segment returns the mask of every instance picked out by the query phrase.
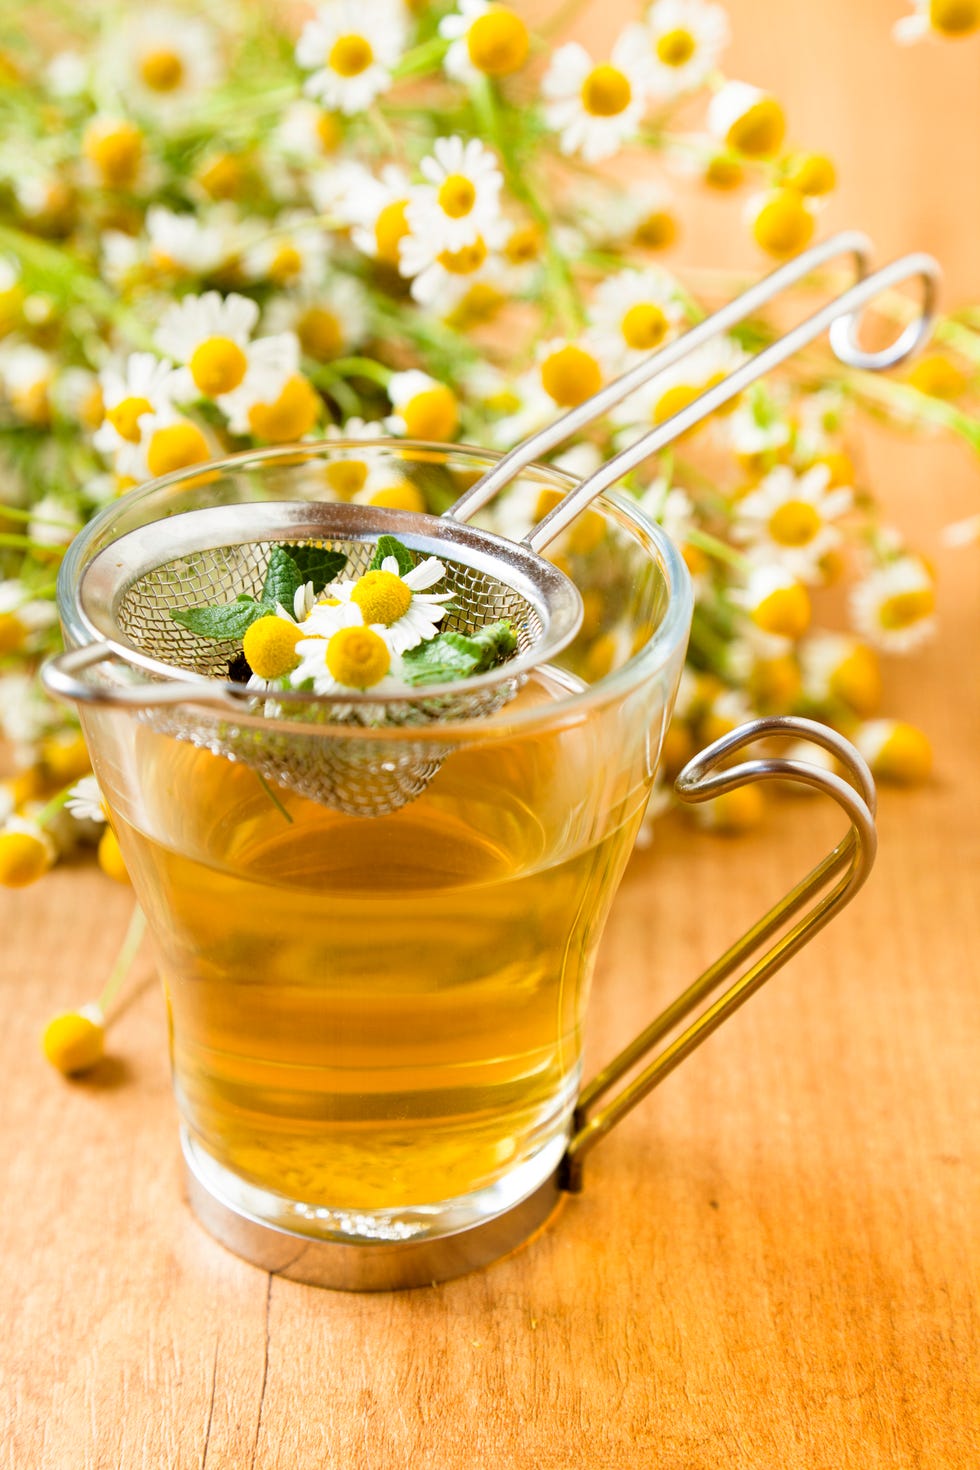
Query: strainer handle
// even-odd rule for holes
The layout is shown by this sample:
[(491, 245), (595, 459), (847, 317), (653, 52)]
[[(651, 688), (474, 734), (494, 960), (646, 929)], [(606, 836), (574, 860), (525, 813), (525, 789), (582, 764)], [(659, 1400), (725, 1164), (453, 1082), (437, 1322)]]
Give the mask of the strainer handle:
[[(527, 467), (582, 430), (647, 383), (688, 356), (693, 351), (726, 332), (831, 260), (843, 255), (853, 257), (858, 281), (865, 277), (872, 245), (864, 233), (844, 230), (828, 238), (775, 269), (678, 338), (655, 351), (586, 400), (572, 408), (511, 449), (443, 514), (462, 523), (470, 518)], [(838, 355), (850, 366), (866, 366), (853, 357), (858, 350), (853, 338), (839, 344)]]
[[(66, 702), (90, 706), (114, 707), (129, 710), (169, 705), (188, 701), (238, 710), (239, 703), (234, 694), (202, 676), (171, 681), (128, 685), (104, 683), (86, 677), (93, 669), (110, 660), (156, 673), (159, 669), (133, 650), (124, 649), (108, 639), (81, 646), (56, 655), (45, 662), (40, 671), (42, 682), (50, 694)], [(250, 698), (251, 691), (246, 692), (243, 687), (243, 698)]]
[[(594, 474), (570, 491), (522, 540), (532, 551), (539, 552), (571, 524), (600, 493), (613, 486), (632, 470), (687, 432), (762, 376), (828, 331), (836, 355), (842, 360), (866, 370), (878, 371), (897, 365), (922, 345), (932, 329), (940, 270), (936, 262), (925, 253), (908, 254), (873, 273), (764, 348), (657, 427), (601, 466)], [(909, 321), (892, 344), (874, 353), (863, 350), (856, 341), (860, 312), (878, 295), (916, 276), (922, 282), (922, 304), (919, 314)]]
[[(574, 1193), (582, 1188), (582, 1163), (589, 1150), (835, 916), (852, 899), (869, 875), (876, 851), (875, 788), (866, 763), (851, 744), (825, 726), (797, 717), (773, 717), (747, 723), (711, 744), (684, 767), (674, 786), (683, 802), (702, 802), (747, 784), (773, 778), (799, 782), (831, 796), (849, 816), (851, 826), (842, 840), (822, 862), (727, 950), (586, 1086), (579, 1098), (574, 1130), (560, 1172), (562, 1187)], [(786, 758), (751, 759), (729, 768), (723, 763), (744, 745), (775, 736), (812, 741), (832, 753), (853, 783), (814, 764)], [(593, 1114), (594, 1105), (734, 973), (739, 977), (677, 1037), (657, 1051), (642, 1071)], [(785, 928), (785, 932), (757, 959), (749, 963), (762, 945)], [(817, 900), (797, 918), (811, 899)]]

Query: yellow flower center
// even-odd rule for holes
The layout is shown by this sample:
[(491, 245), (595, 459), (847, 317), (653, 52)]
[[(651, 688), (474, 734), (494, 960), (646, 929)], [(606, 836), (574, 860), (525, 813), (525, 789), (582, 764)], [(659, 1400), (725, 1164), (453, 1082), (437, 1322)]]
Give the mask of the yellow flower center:
[(686, 64), (696, 52), (697, 44), (693, 35), (685, 28), (676, 28), (659, 35), (655, 48), (658, 59), (666, 66), (678, 68)]
[(797, 583), (788, 586), (776, 588), (761, 600), (752, 610), (750, 615), (754, 623), (765, 632), (795, 640), (802, 636), (809, 624), (811, 615), (810, 598), (805, 588)]
[(752, 234), (758, 245), (769, 254), (778, 257), (789, 256), (804, 248), (812, 237), (815, 227), (814, 215), (806, 208), (803, 198), (795, 189), (785, 188), (777, 191), (764, 203), (756, 215), (752, 227)]
[(957, 366), (946, 357), (940, 354), (933, 353), (922, 357), (912, 368), (908, 377), (909, 383), (919, 391), (930, 396), (946, 400), (954, 400), (964, 392), (967, 386), (967, 379)]
[(529, 50), (529, 36), (525, 23), (511, 11), (501, 6), (493, 6), (470, 26), (466, 38), (469, 57), (474, 67), (486, 75), (503, 76), (518, 70), (526, 61)]
[(765, 815), (765, 796), (757, 785), (747, 785), (735, 789), (711, 800), (701, 809), (704, 814), (702, 819), (711, 830), (722, 835), (738, 835), (754, 829), (761, 823)]
[(782, 107), (776, 99), (764, 97), (752, 105), (732, 123), (725, 140), (734, 149), (750, 157), (767, 157), (777, 152), (785, 136), (786, 120)]
[(458, 425), (458, 406), (456, 398), (451, 389), (442, 384), (415, 395), (399, 411), (405, 422), (407, 435), (411, 438), (448, 442), (452, 439)]
[(354, 33), (337, 37), (331, 48), (328, 59), (328, 66), (341, 77), (348, 78), (360, 75), (371, 65), (374, 59), (373, 49), (365, 37)]
[(773, 540), (782, 546), (797, 547), (808, 545), (818, 534), (823, 524), (820, 514), (811, 503), (797, 499), (791, 499), (778, 507), (769, 518), (768, 531)]
[(92, 1018), (77, 1011), (63, 1013), (53, 1018), (45, 1029), (42, 1040), (42, 1050), (47, 1060), (66, 1076), (87, 1070), (97, 1064), (102, 1059), (104, 1048), (104, 1028)]
[(437, 198), (440, 207), (447, 216), (454, 219), (465, 217), (471, 212), (476, 201), (476, 190), (471, 180), (464, 175), (456, 173), (448, 176), (439, 187)]
[(639, 248), (649, 250), (660, 250), (668, 248), (676, 240), (678, 232), (677, 219), (667, 210), (654, 210), (639, 221), (634, 231), (633, 242)]
[(125, 188), (133, 184), (139, 171), (143, 150), (143, 138), (141, 132), (132, 123), (95, 120), (86, 129), (82, 145), (84, 155), (97, 171), (104, 185), (113, 188)]
[(319, 361), (326, 361), (338, 355), (344, 344), (343, 330), (337, 317), (326, 307), (311, 306), (302, 313), (296, 324), (296, 331), (304, 354)]
[(123, 884), (129, 884), (131, 880), (115, 832), (108, 825), (100, 838), (97, 850), (97, 860), (102, 871), (116, 882)]
[(875, 776), (880, 779), (906, 785), (918, 784), (928, 779), (932, 764), (932, 753), (929, 739), (920, 729), (904, 721), (895, 721), (875, 757), (870, 763)]
[(965, 36), (980, 28), (980, 3), (976, 0), (930, 0), (929, 11), (929, 21), (933, 29), (946, 36)]
[(375, 236), (377, 255), (379, 259), (395, 267), (399, 265), (399, 248), (401, 240), (410, 233), (405, 214), (408, 201), (403, 199), (391, 202), (380, 211), (375, 222)]
[(23, 646), (26, 638), (27, 631), (22, 621), (15, 612), (0, 613), (0, 656), (5, 655), (19, 651)]
[(229, 153), (222, 153), (209, 160), (197, 173), (198, 182), (213, 200), (227, 200), (236, 198), (242, 190), (246, 175), (240, 159)]
[(730, 191), (740, 187), (744, 177), (744, 170), (738, 161), (723, 154), (719, 154), (712, 157), (707, 164), (704, 171), (704, 181), (710, 187), (722, 192)]
[(857, 644), (840, 662), (833, 671), (828, 682), (831, 694), (854, 710), (858, 715), (866, 717), (874, 713), (880, 702), (882, 687), (881, 675), (877, 658), (873, 650), (864, 644)]
[(443, 250), (437, 257), (439, 263), (449, 274), (462, 276), (474, 273), (483, 265), (487, 257), (487, 246), (480, 235), (474, 242), (455, 251)]
[(583, 106), (590, 115), (598, 117), (611, 117), (621, 114), (629, 105), (632, 99), (632, 90), (629, 80), (621, 70), (605, 62), (594, 68), (585, 79), (580, 93)]
[(823, 196), (833, 191), (837, 181), (836, 170), (832, 160), (824, 155), (815, 153), (803, 153), (792, 158), (783, 176), (783, 183), (805, 195), (813, 197)]
[(628, 309), (621, 321), (621, 332), (626, 343), (631, 349), (647, 351), (653, 349), (661, 343), (668, 330), (668, 321), (660, 307), (653, 303), (638, 303)]
[(315, 130), (321, 150), (326, 154), (330, 154), (336, 151), (342, 141), (343, 135), (342, 128), (335, 114), (327, 111), (320, 111), (316, 119)]
[(69, 731), (48, 737), (42, 744), (41, 751), (43, 768), (47, 778), (61, 786), (78, 779), (91, 771), (91, 764), (84, 738), (80, 732), (73, 733)]
[(391, 659), (390, 651), (381, 636), (368, 627), (352, 627), (339, 630), (329, 641), (325, 657), (327, 669), (335, 680), (343, 686), (360, 690), (365, 690), (377, 684), (389, 671)]
[(897, 631), (910, 627), (932, 615), (935, 607), (934, 591), (931, 587), (925, 586), (920, 588), (896, 593), (883, 600), (878, 609), (878, 621), (882, 629), (888, 631)]
[(541, 243), (540, 231), (536, 225), (528, 224), (517, 228), (510, 234), (504, 247), (504, 253), (508, 261), (513, 264), (524, 264), (536, 259), (540, 253)]
[(795, 703), (801, 688), (801, 678), (798, 666), (790, 655), (756, 661), (750, 676), (750, 691), (754, 700), (761, 708), (782, 711)]
[(447, 324), (455, 328), (464, 329), (473, 324), (490, 320), (508, 302), (508, 298), (493, 286), (485, 282), (476, 282), (471, 285), (452, 311), (445, 317)]
[(243, 652), (252, 672), (262, 679), (271, 680), (283, 677), (297, 667), (299, 660), (295, 650), (297, 642), (304, 636), (300, 628), (276, 615), (268, 615), (258, 619), (246, 630), (243, 640)]
[(216, 397), (231, 392), (241, 384), (247, 371), (247, 358), (241, 347), (229, 338), (217, 336), (207, 339), (195, 348), (188, 365), (195, 385), (205, 397)]
[(288, 443), (301, 438), (315, 426), (320, 412), (320, 399), (310, 381), (301, 374), (294, 374), (286, 382), (278, 397), (271, 403), (255, 403), (248, 409), (248, 420), (251, 431), (257, 437), (272, 443)]
[(139, 443), (140, 431), (138, 421), (141, 416), (153, 411), (152, 404), (144, 397), (132, 396), (124, 399), (107, 411), (105, 416), (121, 438), (131, 443)]
[(187, 420), (157, 429), (153, 434), (147, 447), (147, 464), (151, 475), (155, 477), (207, 461), (211, 457), (209, 447), (201, 429)]
[(283, 286), (294, 280), (301, 274), (303, 267), (303, 259), (297, 247), (289, 242), (285, 242), (278, 249), (269, 267), (268, 275), (270, 280), (275, 284)]
[(361, 490), (367, 479), (369, 466), (361, 460), (345, 459), (329, 463), (325, 467), (325, 476), (328, 483), (335, 493), (343, 498), (351, 497)]
[(365, 622), (369, 624), (382, 624), (389, 627), (399, 620), (409, 609), (412, 599), (412, 592), (399, 575), (378, 569), (366, 573), (357, 583), (351, 593), (351, 598), (361, 609)]
[(655, 404), (652, 417), (654, 426), (665, 422), (690, 404), (704, 390), (700, 387), (691, 385), (678, 384), (668, 389)]
[(185, 68), (183, 60), (177, 52), (166, 49), (159, 49), (145, 53), (139, 61), (139, 75), (144, 85), (152, 91), (166, 94), (174, 91), (181, 85), (185, 76)]
[(0, 834), (0, 885), (16, 888), (28, 886), (41, 878), (51, 865), (50, 851), (42, 839), (28, 832), (13, 831)]
[(424, 513), (427, 507), (423, 496), (418, 487), (407, 481), (401, 481), (389, 486), (383, 487), (371, 493), (367, 502), (372, 505), (418, 513)]
[(541, 366), (541, 381), (544, 389), (559, 407), (574, 407), (598, 391), (602, 380), (599, 364), (591, 354), (574, 344), (568, 344), (545, 358)]

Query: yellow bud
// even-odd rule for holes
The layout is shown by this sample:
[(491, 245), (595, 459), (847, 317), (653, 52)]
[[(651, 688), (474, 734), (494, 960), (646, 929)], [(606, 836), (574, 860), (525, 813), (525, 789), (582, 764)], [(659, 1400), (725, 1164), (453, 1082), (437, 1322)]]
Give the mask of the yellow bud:
[(967, 379), (958, 367), (941, 353), (930, 353), (920, 358), (912, 368), (908, 375), (909, 384), (926, 395), (948, 401), (956, 400), (967, 388)]
[(268, 615), (258, 619), (246, 630), (243, 640), (243, 651), (250, 668), (260, 679), (271, 680), (283, 677), (297, 667), (299, 659), (295, 651), (297, 642), (304, 636), (299, 627), (276, 615)]
[(928, 780), (932, 767), (932, 750), (927, 736), (917, 727), (904, 721), (886, 719), (869, 722), (856, 733), (855, 742), (877, 779), (899, 785), (916, 785)]
[(797, 582), (788, 585), (776, 587), (761, 598), (750, 611), (750, 618), (762, 631), (795, 640), (801, 637), (809, 625), (811, 614), (811, 602), (805, 587)]
[(249, 426), (256, 437), (271, 443), (289, 443), (299, 439), (311, 431), (319, 418), (321, 405), (319, 397), (309, 380), (303, 374), (294, 374), (289, 378), (274, 403), (254, 403), (248, 410)]
[(13, 888), (26, 887), (39, 880), (50, 869), (54, 856), (53, 846), (40, 829), (33, 831), (18, 828), (0, 832), (0, 885)]
[(803, 196), (794, 189), (781, 188), (768, 195), (755, 214), (752, 223), (752, 234), (758, 246), (778, 259), (798, 253), (811, 241), (815, 228), (815, 218), (804, 202)]
[(799, 153), (789, 159), (782, 175), (782, 183), (804, 195), (812, 197), (820, 197), (832, 192), (837, 183), (836, 170), (832, 160), (824, 155), (816, 153)]
[(541, 364), (541, 385), (559, 407), (567, 408), (576, 406), (596, 393), (601, 385), (601, 371), (595, 358), (588, 352), (573, 344), (569, 344), (551, 353)]
[(525, 21), (502, 5), (493, 5), (470, 26), (466, 36), (468, 54), (475, 68), (488, 76), (501, 76), (511, 74), (525, 64), (529, 49), (529, 37)]
[(47, 1025), (42, 1038), (42, 1049), (47, 1060), (65, 1075), (73, 1075), (90, 1069), (100, 1061), (104, 1053), (104, 1021), (98, 1007), (90, 1006), (56, 1015)]
[(130, 878), (115, 834), (111, 828), (107, 825), (99, 841), (97, 852), (98, 863), (103, 872), (115, 881), (124, 884), (129, 884)]
[(765, 799), (759, 785), (743, 785), (695, 808), (695, 814), (703, 826), (721, 835), (731, 836), (743, 834), (759, 826), (765, 814)]
[(437, 385), (413, 396), (399, 411), (405, 422), (407, 437), (449, 443), (456, 432), (459, 417), (457, 400), (451, 389), (443, 385)]

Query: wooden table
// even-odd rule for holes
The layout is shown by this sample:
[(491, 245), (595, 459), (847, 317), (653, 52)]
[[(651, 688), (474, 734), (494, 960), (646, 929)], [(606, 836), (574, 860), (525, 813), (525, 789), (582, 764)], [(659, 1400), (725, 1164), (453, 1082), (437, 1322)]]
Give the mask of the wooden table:
[[(97, 994), (127, 921), (131, 895), (89, 867), (58, 869), (33, 891), (4, 897), (3, 1154), (6, 1171), (0, 1238), (5, 1307), (3, 1465), (23, 1470), (322, 1467), (349, 1470), (653, 1470), (915, 1470), (980, 1464), (980, 1332), (977, 1325), (980, 959), (978, 955), (980, 682), (975, 655), (980, 616), (976, 551), (942, 552), (944, 639), (893, 680), (893, 707), (918, 717), (934, 737), (939, 774), (926, 790), (884, 795), (878, 870), (857, 903), (594, 1153), (584, 1192), (528, 1247), (481, 1273), (434, 1288), (372, 1297), (321, 1292), (263, 1274), (211, 1242), (182, 1203), (162, 1004), (146, 957), (111, 1033), (113, 1056), (87, 1082), (65, 1083), (39, 1057), (38, 1035), (48, 1015)], [(668, 823), (652, 850), (634, 857), (607, 931), (591, 1008), (592, 1063), (604, 1058), (834, 840), (840, 821), (821, 801), (781, 801), (763, 832), (732, 843)], [(934, 550), (941, 521), (976, 504), (975, 469), (953, 449), (871, 446), (877, 483), (903, 475), (894, 518), (910, 525), (928, 485), (945, 487), (923, 539)]]

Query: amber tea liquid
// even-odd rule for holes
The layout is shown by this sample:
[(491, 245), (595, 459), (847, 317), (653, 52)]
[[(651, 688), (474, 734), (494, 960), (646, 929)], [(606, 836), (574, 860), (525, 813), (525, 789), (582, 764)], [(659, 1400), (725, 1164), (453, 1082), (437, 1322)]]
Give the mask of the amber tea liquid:
[[(141, 799), (117, 824), (125, 855), (159, 936), (178, 1104), (192, 1148), (248, 1184), (302, 1205), (311, 1221), (337, 1211), (393, 1211), (471, 1196), (557, 1146), (559, 1155), (579, 1084), (582, 1021), (597, 939), (640, 820), (645, 790), (596, 802), (610, 758), (598, 734), (580, 721), (571, 731), (549, 731), (452, 753), (423, 795), (384, 818), (349, 817), (276, 786), (277, 807), (253, 770), (146, 729), (138, 731)], [(570, 692), (557, 678), (538, 672), (511, 708), (547, 703)]]

